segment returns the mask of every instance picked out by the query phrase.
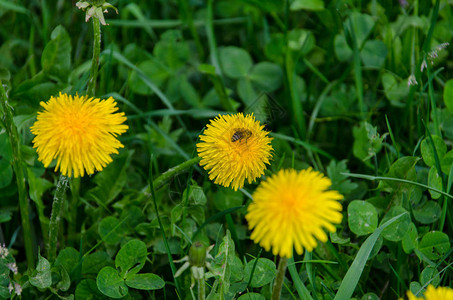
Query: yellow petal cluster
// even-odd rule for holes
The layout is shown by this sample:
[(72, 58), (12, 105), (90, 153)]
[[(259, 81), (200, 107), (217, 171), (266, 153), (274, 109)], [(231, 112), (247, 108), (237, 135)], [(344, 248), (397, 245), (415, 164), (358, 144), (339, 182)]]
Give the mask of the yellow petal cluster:
[(273, 254), (289, 258), (293, 256), (293, 247), (298, 254), (302, 254), (304, 249), (311, 252), (317, 245), (317, 241), (326, 242), (328, 238), (324, 230), (335, 232), (336, 228), (334, 224), (339, 224), (342, 219), (342, 206), (339, 201), (344, 197), (336, 191), (327, 189), (331, 186), (331, 180), (320, 173), (309, 168), (299, 172), (293, 169), (282, 170), (260, 183), (253, 195), (253, 201), (249, 206), (245, 218), (247, 219), (249, 228), (252, 232), (250, 237), (255, 243), (259, 243), (266, 251), (272, 250)]
[(417, 297), (410, 291), (407, 292), (407, 296), (409, 300), (453, 300), (453, 289), (452, 289), (448, 287), (439, 287), (435, 288), (433, 285), (429, 285), (426, 290), (424, 294), (424, 297)]
[(246, 178), (250, 184), (258, 177), (262, 175), (272, 156), (272, 150), (271, 142), (272, 138), (268, 137), (268, 132), (264, 130), (264, 126), (255, 120), (254, 114), (245, 116), (241, 113), (230, 115), (220, 115), (210, 121), (200, 138), (201, 142), (197, 144), (197, 148), (198, 154), (201, 159), (200, 164), (204, 169), (209, 171), (209, 179), (214, 181), (214, 183), (227, 187), (231, 186), (235, 190), (243, 187)]
[(123, 124), (126, 120), (124, 113), (115, 113), (118, 109), (112, 96), (106, 100), (84, 96), (73, 96), (60, 93), (58, 97), (51, 97), (49, 101), (40, 103), (44, 110), (38, 113), (37, 119), (30, 131), (35, 135), (33, 142), (38, 154), (38, 159), (47, 167), (55, 158), (57, 162), (55, 172), (59, 169), (63, 175), (78, 177), (86, 174), (93, 174), (95, 170), (100, 171), (113, 160), (110, 155), (118, 153), (118, 148), (125, 147), (118, 141), (117, 136), (125, 132), (129, 127)]

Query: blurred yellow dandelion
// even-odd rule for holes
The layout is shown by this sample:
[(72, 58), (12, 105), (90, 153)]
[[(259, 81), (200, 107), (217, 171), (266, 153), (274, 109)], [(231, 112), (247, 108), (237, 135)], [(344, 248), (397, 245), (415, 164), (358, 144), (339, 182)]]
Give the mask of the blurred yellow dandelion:
[(118, 148), (125, 147), (115, 138), (129, 129), (127, 125), (121, 124), (127, 120), (123, 112), (115, 113), (118, 109), (112, 96), (106, 100), (95, 99), (84, 96), (73, 96), (60, 93), (58, 97), (51, 97), (49, 101), (39, 103), (45, 110), (38, 113), (37, 120), (31, 128), (31, 132), (35, 135), (33, 142), (38, 154), (38, 159), (47, 167), (53, 160), (57, 158), (56, 171), (60, 168), (62, 175), (75, 177), (84, 176), (84, 173), (93, 174), (95, 170), (100, 171), (112, 161), (111, 154), (118, 153)]
[(453, 289), (452, 289), (448, 287), (440, 287), (436, 288), (432, 285), (429, 285), (426, 290), (424, 294), (424, 297), (417, 297), (410, 291), (407, 292), (407, 296), (409, 300), (453, 300)]
[(198, 154), (201, 159), (200, 165), (209, 171), (209, 178), (217, 184), (227, 187), (231, 186), (235, 190), (243, 187), (246, 178), (250, 184), (258, 177), (262, 175), (272, 156), (272, 150), (271, 142), (272, 138), (268, 137), (268, 132), (264, 130), (264, 126), (251, 115), (244, 116), (242, 113), (231, 115), (220, 115), (213, 119), (200, 137), (201, 142), (197, 144), (197, 148)]
[(342, 219), (342, 206), (338, 201), (344, 198), (339, 192), (327, 189), (331, 186), (331, 180), (320, 173), (310, 168), (299, 172), (293, 169), (281, 170), (259, 185), (253, 195), (253, 201), (249, 206), (245, 217), (248, 222), (249, 229), (252, 230), (251, 239), (258, 243), (268, 252), (272, 247), (273, 254), (289, 258), (293, 256), (293, 247), (298, 254), (302, 254), (304, 249), (311, 251), (316, 247), (317, 243), (316, 239), (322, 242), (326, 242), (328, 238), (324, 228), (331, 232), (336, 232), (335, 224), (339, 224)]

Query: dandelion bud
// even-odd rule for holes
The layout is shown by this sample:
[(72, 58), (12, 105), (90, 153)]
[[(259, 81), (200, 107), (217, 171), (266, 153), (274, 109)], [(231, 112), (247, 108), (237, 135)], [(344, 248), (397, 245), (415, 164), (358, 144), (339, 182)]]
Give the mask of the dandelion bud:
[(199, 241), (193, 243), (189, 250), (189, 262), (191, 266), (200, 267), (204, 267), (206, 262), (207, 248), (204, 244)]

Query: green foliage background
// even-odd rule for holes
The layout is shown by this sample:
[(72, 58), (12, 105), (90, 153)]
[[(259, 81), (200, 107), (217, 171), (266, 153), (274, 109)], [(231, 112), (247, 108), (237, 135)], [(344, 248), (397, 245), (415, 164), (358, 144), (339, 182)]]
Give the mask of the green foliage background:
[[(209, 120), (220, 113), (253, 112), (273, 135), (274, 157), (266, 176), (282, 168), (302, 169), (311, 166), (332, 178), (333, 188), (345, 195), (343, 222), (327, 242), (306, 257), (294, 256), (295, 265), (290, 266), (281, 298), (294, 299), (302, 298), (301, 285), (305, 285), (315, 299), (397, 299), (410, 290), (415, 293), (429, 285), (451, 286), (451, 238), (453, 231), (450, 190), (453, 180), (453, 103), (452, 58), (449, 45), (453, 34), (453, 8), (447, 0), (422, 1), (228, 0), (112, 1), (120, 13), (110, 10), (104, 15), (109, 26), (102, 26), (101, 60), (95, 97), (113, 96), (127, 116), (130, 130), (120, 138), (125, 147), (106, 169), (93, 176), (71, 181), (71, 190), (67, 191), (57, 261), (52, 265), (38, 253), (45, 245), (53, 196), (59, 175), (37, 161), (30, 131), (40, 104), (59, 92), (85, 94), (90, 73), (93, 38), (91, 22), (85, 23), (85, 12), (76, 8), (75, 1), (0, 0), (0, 78), (6, 89), (19, 135), (28, 196), (31, 206), (32, 242), (37, 265), (35, 269), (26, 263), (11, 145), (6, 129), (4, 108), (0, 125), (0, 242), (10, 249), (11, 257), (0, 261), (0, 298), (9, 298), (8, 284), (13, 281), (23, 285), (23, 299), (124, 297), (131, 299), (191, 299), (199, 293), (191, 287), (191, 273), (188, 269), (175, 279), (174, 272), (182, 265), (172, 262), (185, 256), (194, 240), (213, 245), (211, 264), (214, 271), (206, 270), (208, 299), (269, 299), (278, 259), (251, 242), (244, 216), (257, 182), (237, 192), (214, 185), (198, 165), (158, 182), (153, 203), (150, 183), (171, 168), (196, 156), (196, 139)], [(20, 273), (14, 274), (5, 265), (16, 260)]]

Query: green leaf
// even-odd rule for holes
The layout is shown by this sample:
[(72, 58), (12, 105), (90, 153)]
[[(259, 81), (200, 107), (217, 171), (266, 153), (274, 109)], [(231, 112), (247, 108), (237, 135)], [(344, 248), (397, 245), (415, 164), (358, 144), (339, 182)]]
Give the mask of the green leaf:
[(190, 56), (190, 51), (189, 46), (187, 42), (183, 40), (183, 36), (181, 30), (169, 30), (162, 33), (160, 40), (156, 44), (154, 48), (153, 52), (159, 62), (162, 63), (170, 69), (173, 73), (177, 71), (185, 65)]
[(164, 280), (162, 280), (162, 278), (157, 275), (150, 273), (147, 273), (143, 274), (128, 274), (125, 281), (128, 286), (134, 288), (144, 290), (154, 290), (163, 288), (165, 284)]
[[(419, 159), (418, 157), (414, 157), (406, 156), (408, 157), (403, 157), (399, 159), (391, 165), (390, 169), (386, 175), (386, 177), (390, 177), (408, 180), (412, 181), (416, 181), (417, 177), (415, 169), (415, 165)], [(386, 181), (385, 184), (389, 186), (394, 190), (410, 190), (414, 188), (411, 184), (404, 183), (393, 181)]]
[[(411, 282), (409, 286), (409, 290), (415, 295), (418, 296), (422, 296), (420, 295), (423, 294), (424, 290), (420, 284), (419, 282)], [(420, 294), (418, 293), (422, 293)]]
[(380, 299), (379, 296), (374, 293), (366, 293), (366, 294), (362, 296), (361, 300), (378, 300)]
[(216, 75), (216, 69), (213, 65), (207, 64), (199, 64), (198, 66), (198, 70), (203, 73), (205, 73), (211, 75)]
[(450, 170), (450, 168), (453, 164), (453, 150), (452, 150), (448, 152), (447, 152), (441, 160), (440, 158), (441, 169), (445, 174), (449, 174)]
[(215, 192), (214, 201), (214, 206), (215, 206), (217, 210), (222, 211), (235, 207), (242, 205), (244, 197), (242, 193), (239, 191), (234, 191), (233, 189), (227, 188), (220, 188), (216, 194)]
[[(120, 218), (121, 221), (124, 221), (124, 224), (130, 232), (132, 232), (138, 224), (139, 224), (146, 221), (146, 217), (142, 211), (142, 209), (134, 205), (130, 205), (130, 199), (126, 199), (126, 201), (125, 206), (121, 205), (122, 212)], [(119, 203), (120, 202), (116, 202), (115, 205)]]
[[(142, 62), (137, 66), (147, 77), (150, 80), (158, 87), (161, 87), (170, 75), (164, 65), (155, 59), (151, 59)], [(154, 93), (149, 86), (141, 79), (136, 70), (132, 70), (128, 79), (128, 85), (133, 92), (142, 95), (151, 95)]]
[(11, 77), (10, 71), (8, 69), (1, 67), (0, 68), (0, 80), (4, 82), (6, 82), (10, 81)]
[(230, 261), (231, 273), (231, 281), (234, 282), (238, 282), (244, 279), (244, 267), (240, 258), (234, 255), (233, 257), (232, 255), (232, 260)]
[(335, 297), (334, 300), (350, 299), (355, 289), (363, 271), (370, 254), (373, 249), (376, 242), (383, 230), (403, 216), (405, 214), (400, 214), (383, 224), (374, 231), (374, 233), (370, 235), (362, 245), (359, 250), (353, 262), (343, 279)]
[(130, 274), (136, 274), (140, 270), (141, 270), (145, 263), (147, 255), (147, 248), (145, 243), (139, 240), (132, 240), (122, 246), (117, 255), (115, 259), (115, 266), (120, 268), (122, 277), (127, 273)]
[(110, 245), (114, 245), (120, 242), (121, 240), (125, 235), (126, 234), (125, 229), (123, 224), (122, 224), (118, 226), (119, 222), (117, 218), (112, 216), (108, 216), (101, 220), (101, 221), (98, 226), (98, 230), (99, 234), (106, 244)]
[(54, 186), (53, 183), (43, 178), (39, 177), (38, 177), (34, 174), (30, 168), (28, 168), (27, 171), (28, 176), (28, 180), (30, 187), (29, 191), (30, 197), (38, 206), (44, 206), (42, 202), (42, 194), (49, 189)]
[(358, 158), (364, 161), (369, 159), (375, 155), (381, 150), (382, 146), (382, 142), (386, 135), (385, 134), (381, 136), (377, 131), (377, 128), (366, 122), (362, 122), (358, 128), (356, 125), (353, 129), (354, 142), (353, 147), (353, 154)]
[(342, 34), (337, 34), (334, 39), (334, 47), (335, 53), (339, 61), (345, 62), (350, 60), (353, 54), (353, 52), (349, 46), (348, 45), (345, 36)]
[[(435, 165), (435, 157), (430, 139), (427, 136), (422, 142), (420, 147), (423, 160), (429, 167), (431, 167)], [(447, 151), (447, 147), (445, 143), (441, 137), (434, 135), (432, 135), (432, 137), (437, 154), (440, 161), (442, 160), (445, 155)]]
[(438, 286), (440, 283), (440, 275), (438, 271), (435, 267), (429, 265), (421, 272), (420, 277), (420, 284), (423, 286), (431, 284), (431, 285)]
[(249, 261), (245, 267), (244, 271), (245, 275), (244, 279), (248, 281), (251, 275), (253, 276), (251, 281), (250, 286), (254, 288), (261, 287), (271, 282), (275, 278), (276, 272), (276, 266), (274, 262), (268, 259), (264, 258), (259, 258), (254, 271), (253, 274), (251, 273), (255, 263), (255, 259)]
[(95, 281), (91, 279), (83, 279), (77, 286), (75, 292), (75, 298), (78, 299), (90, 300), (107, 299), (98, 289)]
[(345, 195), (350, 193), (359, 186), (355, 183), (354, 183), (345, 175), (340, 173), (348, 173), (350, 172), (347, 166), (347, 160), (343, 160), (338, 162), (332, 159), (327, 167), (327, 176), (331, 179), (332, 183), (330, 189), (336, 190), (341, 194)]
[(322, 0), (296, 0), (291, 3), (290, 9), (293, 11), (302, 10), (316, 11), (323, 10), (324, 8), (324, 1)]
[[(180, 254), (182, 250), (181, 249), (181, 241), (175, 238), (170, 238), (168, 239), (168, 243), (170, 250), (171, 254)], [(165, 244), (163, 240), (161, 239), (160, 239), (155, 242), (154, 246), (154, 250), (155, 254), (167, 254), (167, 252)]]
[(242, 101), (246, 106), (249, 106), (253, 104), (259, 96), (254, 87), (251, 81), (248, 77), (243, 77), (245, 78), (240, 78), (237, 83), (237, 90), (238, 94)]
[(239, 78), (247, 75), (253, 64), (252, 60), (248, 52), (241, 48), (231, 46), (229, 47), (225, 47), (220, 50), (220, 61), (222, 68), (223, 72), (229, 77), (234, 78)]
[(365, 201), (354, 200), (349, 204), (348, 209), (348, 222), (350, 230), (354, 233), (359, 236), (363, 235), (367, 235), (373, 232), (377, 228), (378, 222), (378, 217), (377, 212), (373, 205)]
[[(228, 229), (225, 235), (213, 262), (211, 263), (212, 269), (216, 278), (214, 286), (219, 286), (219, 288), (212, 288), (210, 293), (208, 297), (213, 297), (212, 295), (218, 294), (223, 295), (229, 291), (230, 286), (231, 268), (231, 264), (233, 263), (235, 254), (235, 249), (233, 240), (231, 239), (231, 235)], [(213, 274), (210, 271), (209, 274)]]
[(399, 101), (406, 98), (409, 92), (409, 88), (406, 81), (401, 80), (397, 80), (397, 79), (393, 74), (389, 73), (385, 73), (382, 77), (382, 82), (384, 89), (384, 93), (391, 104), (397, 107), (403, 107), (405, 104)]
[(59, 252), (58, 256), (55, 262), (55, 266), (63, 266), (69, 275), (73, 272), (74, 268), (78, 265), (80, 258), (79, 252), (75, 249), (70, 247), (67, 247)]
[(448, 235), (442, 232), (437, 231), (433, 231), (425, 234), (419, 244), (419, 249), (425, 256), (431, 260), (437, 260), (441, 258), (450, 248), (450, 243)]
[(5, 209), (2, 209), (0, 212), (0, 223), (10, 222), (9, 221), (11, 220), (12, 212), (13, 211), (9, 211)]
[(411, 222), (411, 223), (408, 230), (403, 238), (402, 242), (402, 246), (405, 253), (410, 254), (414, 249), (418, 247), (418, 235), (417, 228), (414, 223)]
[(443, 94), (443, 99), (445, 104), (447, 108), (450, 112), (453, 112), (453, 79), (449, 79), (445, 84)]
[(67, 91), (69, 86), (66, 82), (60, 82), (56, 83), (52, 81), (49, 81), (49, 75), (42, 70), (33, 77), (20, 83), (12, 92), (12, 98), (19, 98), (23, 101), (28, 102), (32, 105), (37, 107), (40, 101), (49, 99), (51, 95), (52, 96), (57, 94), (61, 91)]
[(12, 153), (11, 144), (8, 136), (5, 131), (4, 133), (0, 134), (0, 157), (8, 161), (11, 161), (13, 157)]
[[(440, 190), (442, 190), (442, 177), (440, 177), (436, 167), (434, 165), (432, 168), (431, 166), (428, 176), (428, 185), (433, 188)], [(435, 199), (439, 199), (441, 196), (441, 194), (435, 191), (431, 190), (429, 190), (429, 194), (430, 193), (432, 198)]]
[[(206, 205), (207, 201), (207, 199), (202, 188), (196, 185), (191, 185), (190, 188), (190, 192), (188, 197), (189, 203), (189, 205)], [(182, 198), (184, 202), (188, 194), (187, 193), (188, 189), (186, 188), (183, 193)]]
[[(61, 278), (58, 282), (56, 286), (59, 290), (66, 291), (69, 289), (70, 285), (70, 278), (67, 269), (61, 265), (60, 265), (56, 268)], [(77, 265), (75, 265), (71, 267), (75, 267)], [(55, 270), (54, 268), (51, 269)]]
[(385, 239), (396, 242), (402, 240), (405, 235), (409, 229), (411, 222), (410, 216), (404, 208), (397, 206), (391, 208), (381, 221), (381, 224), (383, 224), (389, 220), (397, 216), (404, 214), (403, 216), (383, 230), (382, 235)]
[(58, 77), (61, 81), (66, 82), (70, 72), (71, 64), (71, 51), (72, 47), (70, 38), (65, 28), (59, 25), (52, 31), (51, 36), (51, 41), (47, 43), (46, 47), (44, 49), (42, 54), (41, 61), (42, 67), (45, 74), (51, 77)]
[(440, 218), (441, 214), (441, 209), (440, 205), (436, 202), (432, 201), (426, 201), (421, 205), (414, 207), (413, 206), (413, 211), (414, 217), (417, 221), (423, 224), (431, 224), (435, 222)]
[(342, 245), (342, 244), (346, 244), (350, 243), (350, 239), (349, 237), (345, 238), (341, 236), (338, 235), (338, 232), (333, 232), (335, 233), (329, 232), (329, 238), (332, 243), (336, 243)]
[(201, 107), (201, 101), (200, 97), (197, 92), (197, 91), (187, 78), (187, 76), (181, 76), (180, 79), (179, 89), (183, 100), (189, 105), (192, 107), (196, 108), (197, 107)]
[(312, 32), (308, 30), (300, 29), (294, 29), (288, 32), (288, 45), (289, 49), (295, 51), (300, 55), (305, 55), (307, 54), (314, 48), (315, 44), (315, 38)]
[(111, 260), (109, 255), (106, 252), (102, 251), (97, 251), (85, 257), (82, 263), (82, 274), (97, 274), (103, 267), (113, 265), (113, 261)]
[(371, 32), (374, 26), (375, 22), (374, 18), (372, 16), (354, 11), (350, 16), (345, 22), (347, 24), (351, 24), (348, 22), (352, 22), (354, 33), (358, 47), (361, 48), (364, 42), (367, 38)]
[(96, 174), (93, 181), (98, 185), (86, 193), (86, 198), (91, 199), (95, 201), (101, 205), (110, 203), (112, 201), (116, 198), (123, 188), (127, 181), (127, 177), (126, 170), (130, 163), (133, 151), (127, 151), (115, 157), (113, 161), (108, 165), (100, 172)]
[(365, 43), (363, 48), (360, 52), (360, 56), (362, 60), (365, 67), (381, 68), (385, 61), (387, 53), (387, 49), (385, 43), (379, 40), (370, 40)]
[(5, 159), (0, 159), (0, 188), (3, 188), (7, 186), (11, 183), (13, 176), (13, 172), (10, 161), (8, 161)]
[(257, 88), (260, 91), (268, 92), (272, 92), (278, 89), (281, 85), (283, 81), (283, 72), (282, 68), (278, 65), (273, 63), (267, 62), (260, 62), (252, 67), (251, 71), (248, 75), (248, 77)]
[(105, 295), (109, 297), (118, 299), (123, 297), (128, 294), (128, 288), (125, 284), (123, 279), (119, 275), (117, 270), (111, 267), (104, 267), (98, 274), (96, 279), (96, 283), (99, 290)]
[(266, 299), (263, 295), (256, 293), (247, 293), (242, 295), (236, 300), (264, 300)]
[(44, 289), (50, 287), (52, 283), (51, 273), (51, 269), (50, 264), (47, 259), (43, 258), (38, 252), (38, 263), (36, 268), (32, 273), (32, 275), (29, 280), (30, 284), (39, 288)]
[(274, 33), (270, 35), (270, 37), (265, 46), (264, 51), (267, 58), (281, 65), (284, 63), (285, 52), (286, 46), (286, 41), (285, 36), (281, 33)]

